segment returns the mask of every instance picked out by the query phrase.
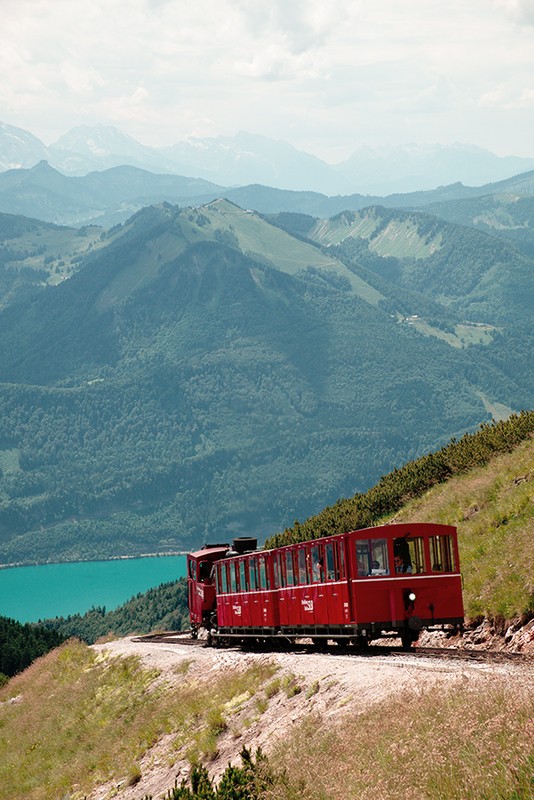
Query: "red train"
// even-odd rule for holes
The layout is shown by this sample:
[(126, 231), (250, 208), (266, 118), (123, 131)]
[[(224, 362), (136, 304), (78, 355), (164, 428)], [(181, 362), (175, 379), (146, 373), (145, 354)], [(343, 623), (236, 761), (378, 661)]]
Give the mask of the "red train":
[(208, 640), (214, 642), (276, 639), (293, 641), (297, 638), (310, 637), (318, 643), (329, 639), (362, 645), (385, 635), (400, 637), (406, 649), (417, 640), (422, 629), (442, 625), (461, 626), (464, 614), (456, 527), (427, 523), (385, 525), (268, 550), (256, 550), (256, 540), (248, 538), (233, 539), (233, 550), (226, 544), (205, 545), (203, 549), (188, 555), (188, 592), (191, 626), (194, 637), (202, 627), (208, 631)]

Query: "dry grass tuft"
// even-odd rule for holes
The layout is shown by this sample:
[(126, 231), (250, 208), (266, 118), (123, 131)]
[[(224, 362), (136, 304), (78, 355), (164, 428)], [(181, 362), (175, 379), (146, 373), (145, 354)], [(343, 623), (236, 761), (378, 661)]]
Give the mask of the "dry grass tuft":
[[(446, 691), (434, 689), (393, 700), (357, 717), (345, 718), (342, 725), (326, 730), (322, 729), (321, 720), (314, 716), (308, 718), (290, 740), (277, 750), (272, 760), (277, 767), (285, 767), (295, 786), (301, 782), (301, 800), (344, 800), (351, 798), (378, 800), (513, 800), (532, 797), (533, 737), (534, 700), (525, 689), (512, 689), (498, 679), (488, 678), (483, 687), (472, 688), (461, 680)], [(272, 797), (282, 800), (283, 795), (275, 792)]]

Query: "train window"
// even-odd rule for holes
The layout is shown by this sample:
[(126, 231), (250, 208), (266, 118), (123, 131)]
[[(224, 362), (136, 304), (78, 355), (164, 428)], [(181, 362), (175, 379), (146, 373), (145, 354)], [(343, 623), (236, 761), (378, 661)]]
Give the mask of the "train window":
[(279, 588), (280, 584), (280, 579), (279, 556), (277, 553), (273, 559), (273, 575), (274, 581), (273, 588)]
[(356, 540), (356, 552), (358, 576), (369, 576), (389, 575), (389, 561), (387, 543), (387, 539), (378, 539), (362, 540)]
[(413, 573), (421, 573), (426, 571), (424, 553), (423, 538), (419, 537), (416, 537), (407, 539), (408, 549), (408, 563), (411, 565)]
[(394, 557), (394, 569), (395, 573), (412, 573), (414, 569), (408, 538), (410, 534), (409, 533), (404, 536), (394, 539), (393, 543)]
[(256, 559), (252, 558), (249, 561), (249, 578), (250, 590), (255, 591), (257, 588), (257, 580), (256, 563)]
[(282, 552), (278, 552), (277, 557), (279, 575), (280, 587), (286, 587), (287, 583), (285, 573), (285, 564), (284, 555)]
[(196, 561), (190, 559), (189, 564), (189, 577), (194, 581), (198, 580), (197, 579), (197, 566)]
[(319, 545), (315, 545), (311, 547), (311, 554), (312, 574), (311, 576), (312, 582), (322, 582), (324, 579), (324, 559)]
[(450, 572), (455, 570), (455, 566), (454, 549), (452, 543), (452, 538), (449, 536), (435, 536), (430, 538), (430, 555), (433, 572)]
[(241, 591), (248, 591), (249, 588), (246, 573), (246, 568), (245, 561), (241, 560), (239, 564), (239, 574)]
[(297, 565), (298, 572), (298, 584), (304, 585), (308, 583), (307, 575), (306, 562), (306, 551), (303, 549), (298, 549), (298, 567)]
[(339, 573), (340, 578), (344, 579), (346, 575), (345, 566), (345, 543), (342, 539), (338, 542), (336, 542), (336, 547), (338, 555)]
[(290, 549), (290, 551), (286, 551), (286, 578), (288, 586), (292, 586), (296, 584), (293, 565), (293, 553)]
[(326, 577), (329, 580), (339, 580), (339, 570), (336, 563), (334, 547), (333, 543), (326, 543), (325, 546)]
[(221, 577), (220, 583), (221, 587), (222, 593), (227, 593), (228, 591), (227, 567), (227, 564), (220, 565)]
[(268, 578), (266, 568), (265, 558), (261, 557), (259, 559), (259, 581), (261, 589), (268, 589), (269, 587), (268, 582)]
[(237, 578), (237, 570), (238, 566), (236, 562), (232, 562), (229, 564), (230, 582), (230, 592), (234, 593), (238, 591)]
[(358, 575), (363, 576), (368, 575), (370, 571), (370, 559), (369, 542), (366, 540), (356, 540), (356, 554)]
[(198, 572), (198, 580), (203, 581), (210, 580), (212, 576), (212, 563), (208, 561), (201, 561), (199, 565)]

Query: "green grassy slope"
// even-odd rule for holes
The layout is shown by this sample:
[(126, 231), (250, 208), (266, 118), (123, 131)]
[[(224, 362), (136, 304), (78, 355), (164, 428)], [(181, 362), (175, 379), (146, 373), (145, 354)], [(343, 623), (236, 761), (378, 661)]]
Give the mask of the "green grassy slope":
[(529, 439), (511, 452), (496, 456), (485, 466), (474, 469), (466, 474), (452, 478), (444, 484), (434, 487), (421, 498), (408, 502), (394, 517), (395, 521), (432, 521), (455, 525), (458, 529), (466, 614), (472, 619), (482, 616), (507, 619), (534, 612), (534, 439)]
[(319, 220), (308, 233), (309, 237), (323, 244), (339, 246), (335, 252), (340, 256), (345, 250), (349, 255), (356, 241), (360, 243), (359, 255), (367, 267), (398, 286), (420, 292), (461, 313), (466, 320), (502, 325), (507, 322), (511, 313), (519, 314), (521, 323), (530, 318), (532, 313), (530, 302), (523, 302), (523, 298), (532, 299), (532, 261), (519, 252), (509, 243), (475, 229), (447, 222), (429, 214), (376, 207), (356, 212), (346, 212), (326, 220)]

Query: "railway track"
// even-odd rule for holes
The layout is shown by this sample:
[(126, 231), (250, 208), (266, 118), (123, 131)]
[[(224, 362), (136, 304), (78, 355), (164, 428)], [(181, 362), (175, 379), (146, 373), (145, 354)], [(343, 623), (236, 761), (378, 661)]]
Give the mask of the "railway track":
[[(312, 644), (303, 641), (284, 648), (294, 653), (335, 654), (352, 655), (364, 657), (405, 656), (413, 658), (432, 658), (474, 661), (490, 663), (529, 663), (534, 664), (534, 657), (523, 653), (503, 651), (481, 650), (466, 648), (457, 648), (415, 647), (407, 651), (401, 649), (397, 646), (381, 645), (371, 645), (364, 649), (336, 644), (319, 648)], [(208, 646), (205, 639), (193, 639), (188, 632), (182, 633), (162, 632), (138, 636), (134, 638), (135, 642), (176, 644), (187, 646), (201, 647)], [(246, 649), (251, 650), (269, 651), (269, 646), (247, 647)], [(232, 649), (243, 649), (237, 643)]]

